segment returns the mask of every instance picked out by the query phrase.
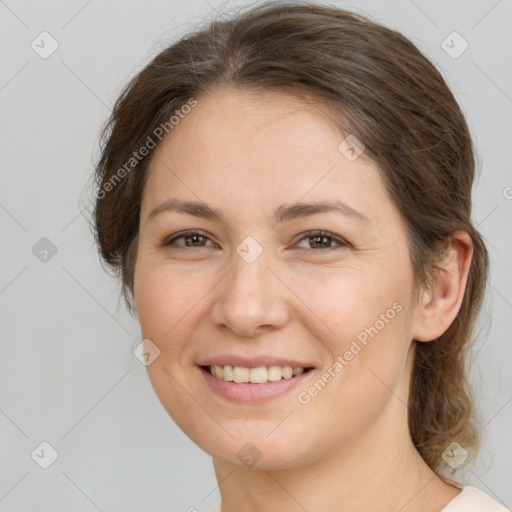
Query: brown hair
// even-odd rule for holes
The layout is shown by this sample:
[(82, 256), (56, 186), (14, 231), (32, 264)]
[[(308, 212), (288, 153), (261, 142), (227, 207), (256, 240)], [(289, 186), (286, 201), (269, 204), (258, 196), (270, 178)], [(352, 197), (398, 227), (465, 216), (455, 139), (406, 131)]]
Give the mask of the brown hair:
[(409, 428), (412, 439), (422, 457), (433, 470), (451, 469), (443, 463), (442, 452), (455, 441), (470, 453), (467, 461), (476, 459), (479, 446), (478, 420), (468, 380), (468, 359), (474, 325), (483, 298), (488, 268), (488, 256), (483, 240), (471, 223), (471, 193), (475, 166), (471, 137), (462, 112), (440, 73), (407, 38), (360, 15), (325, 4), (269, 2), (208, 23), (163, 50), (127, 85), (117, 101), (102, 134), (102, 151), (95, 176), (98, 187), (94, 214), (95, 232), (101, 256), (108, 265), (120, 274), (127, 303), (132, 306), (133, 284), (141, 197), (151, 155), (134, 160), (133, 153), (155, 138), (155, 128), (163, 124), (170, 131), (169, 119), (185, 105), (210, 90), (223, 85), (264, 93), (278, 90), (314, 98), (329, 106), (337, 125), (343, 133), (355, 134), (366, 147), (365, 153), (376, 162), (392, 199), (399, 209), (406, 225), (415, 277), (418, 284), (429, 283), (436, 268), (436, 263), (452, 232), (465, 230), (473, 240), (474, 252), (463, 301), (456, 319), (445, 333), (436, 340), (426, 343), (416, 343), (415, 358), (409, 401)]

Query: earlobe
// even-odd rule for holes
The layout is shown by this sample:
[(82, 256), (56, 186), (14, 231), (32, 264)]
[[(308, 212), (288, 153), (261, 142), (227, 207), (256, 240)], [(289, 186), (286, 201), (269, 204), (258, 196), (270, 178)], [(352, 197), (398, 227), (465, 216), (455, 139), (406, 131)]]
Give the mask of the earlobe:
[(465, 231), (456, 231), (450, 237), (447, 249), (432, 278), (431, 286), (422, 292), (417, 308), (417, 314), (413, 331), (413, 339), (424, 342), (431, 341), (441, 336), (449, 327), (455, 319), (460, 309), (464, 295), (473, 253), (473, 246), (470, 236)]

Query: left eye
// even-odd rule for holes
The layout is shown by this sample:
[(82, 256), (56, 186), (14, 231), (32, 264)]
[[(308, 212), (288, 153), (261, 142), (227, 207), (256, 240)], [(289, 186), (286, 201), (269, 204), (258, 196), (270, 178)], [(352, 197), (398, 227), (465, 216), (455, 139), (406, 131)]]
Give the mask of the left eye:
[[(299, 242), (305, 241), (314, 247), (309, 248), (313, 250), (330, 249), (336, 248), (331, 243), (337, 243), (339, 247), (344, 247), (348, 245), (345, 241), (329, 232), (323, 231), (312, 231), (304, 234)], [(175, 245), (179, 248), (190, 247), (205, 247), (209, 237), (199, 231), (189, 230), (171, 238), (162, 245), (167, 246)], [(185, 246), (175, 244), (176, 241), (181, 239), (185, 240)], [(299, 247), (300, 250), (308, 249), (303, 247)]]
[(336, 248), (331, 245), (331, 242), (336, 242), (341, 248), (348, 245), (345, 241), (329, 232), (323, 231), (313, 231), (311, 232), (307, 232), (300, 240), (301, 243), (305, 239), (307, 243), (313, 244), (312, 250), (318, 250), (323, 248), (327, 249), (331, 249)]

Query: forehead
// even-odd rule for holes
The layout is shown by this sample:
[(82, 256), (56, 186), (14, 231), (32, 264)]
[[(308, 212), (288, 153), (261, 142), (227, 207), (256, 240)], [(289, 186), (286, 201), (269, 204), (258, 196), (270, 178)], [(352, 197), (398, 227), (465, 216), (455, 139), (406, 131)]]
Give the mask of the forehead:
[(179, 121), (155, 149), (154, 160), (163, 157), (175, 162), (184, 161), (190, 164), (200, 160), (202, 170), (206, 159), (218, 165), (220, 159), (226, 167), (238, 163), (240, 172), (256, 154), (258, 158), (257, 164), (262, 172), (265, 168), (286, 170), (286, 162), (315, 161), (320, 164), (327, 159), (332, 162), (340, 157), (338, 147), (344, 136), (337, 126), (327, 105), (310, 96), (296, 96), (288, 92), (278, 91), (259, 92), (252, 90), (241, 90), (226, 86), (210, 91), (196, 98), (197, 105), (185, 115), (181, 115)]
[[(245, 149), (250, 149), (247, 138), (253, 138), (258, 142), (266, 137), (278, 135), (280, 144), (286, 143), (300, 150), (300, 141), (306, 139), (312, 134), (322, 132), (324, 137), (329, 135), (338, 139), (341, 134), (334, 123), (327, 105), (312, 97), (294, 95), (289, 92), (277, 91), (258, 92), (253, 90), (242, 90), (229, 87), (222, 87), (206, 93), (197, 98), (197, 106), (180, 122), (181, 128), (174, 133), (174, 138), (183, 139), (190, 137), (208, 135), (204, 143), (232, 142), (234, 146), (238, 140), (243, 139)], [(259, 150), (271, 150), (271, 146)], [(168, 138), (173, 138), (171, 133)]]
[(335, 125), (325, 105), (306, 99), (279, 92), (258, 94), (253, 91), (241, 91), (225, 87), (197, 98), (197, 105), (185, 115), (154, 151), (144, 193), (155, 201), (165, 201), (172, 189), (172, 196), (198, 200), (215, 199), (216, 206), (235, 203), (246, 210), (296, 201), (307, 195), (307, 200), (340, 199), (351, 197), (354, 204), (359, 202), (359, 209), (369, 202), (363, 198), (384, 190), (375, 164), (364, 155), (351, 162), (338, 148), (345, 137)]

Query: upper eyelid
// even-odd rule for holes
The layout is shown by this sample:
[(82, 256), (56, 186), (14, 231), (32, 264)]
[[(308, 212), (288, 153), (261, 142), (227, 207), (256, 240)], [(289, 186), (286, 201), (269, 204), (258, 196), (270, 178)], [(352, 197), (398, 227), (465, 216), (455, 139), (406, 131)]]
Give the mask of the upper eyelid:
[(167, 245), (176, 240), (184, 237), (198, 235), (198, 236), (202, 236), (209, 239), (209, 240), (213, 242), (213, 241), (210, 236), (206, 233), (205, 233), (200, 230), (196, 230), (192, 229), (190, 230), (186, 230), (183, 232), (179, 232), (175, 234), (169, 236), (164, 239), (163, 245)]

